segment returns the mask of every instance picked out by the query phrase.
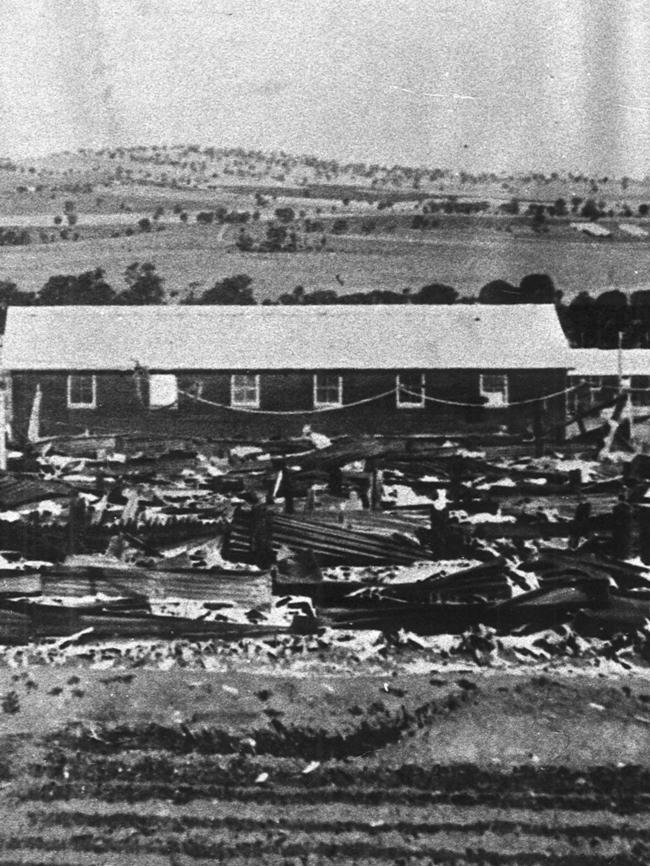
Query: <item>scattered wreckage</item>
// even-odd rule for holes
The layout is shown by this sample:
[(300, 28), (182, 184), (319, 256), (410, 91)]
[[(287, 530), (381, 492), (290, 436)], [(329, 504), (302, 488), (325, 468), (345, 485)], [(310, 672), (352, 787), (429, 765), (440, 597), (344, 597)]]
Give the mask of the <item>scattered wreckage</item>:
[(450, 441), (394, 442), (379, 439), (301, 440), (221, 447), (203, 443), (143, 444), (79, 439), (43, 443), (17, 459), (17, 467), (0, 478), (0, 643), (141, 638), (233, 641), (289, 634), (315, 634), (328, 629), (424, 635), (459, 634), (485, 627), (503, 635), (570, 626), (581, 634), (600, 636), (642, 631), (650, 621), (650, 572), (647, 536), (650, 477), (647, 458), (597, 460), (573, 453), (531, 457), (525, 444), (490, 445), (481, 451)]

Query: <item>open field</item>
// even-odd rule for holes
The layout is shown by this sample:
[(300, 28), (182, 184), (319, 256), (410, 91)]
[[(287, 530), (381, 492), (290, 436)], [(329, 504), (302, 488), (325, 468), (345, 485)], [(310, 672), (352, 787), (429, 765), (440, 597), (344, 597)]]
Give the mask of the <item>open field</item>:
[[(250, 274), (257, 300), (273, 299), (301, 284), (306, 290), (331, 289), (341, 292), (353, 291), (417, 289), (433, 281), (453, 285), (463, 296), (477, 295), (482, 285), (494, 279), (505, 279), (516, 284), (528, 273), (547, 272), (568, 299), (583, 290), (597, 292), (614, 285), (629, 291), (647, 286), (650, 275), (650, 243), (587, 241), (581, 238), (516, 237), (506, 232), (439, 231), (386, 237), (329, 236), (328, 247), (332, 251), (264, 254), (239, 252), (233, 245), (234, 227), (175, 226), (162, 232), (115, 238), (104, 237), (0, 248), (0, 278), (16, 282), (22, 290), (38, 291), (52, 274), (77, 273), (98, 267), (104, 268), (111, 285), (121, 289), (123, 270), (134, 261), (152, 261), (165, 279), (166, 291), (184, 293), (194, 283), (206, 289), (219, 279), (239, 273)], [(336, 280), (337, 273), (344, 282), (343, 288)]]
[(203, 864), (218, 862), (261, 864), (553, 864), (642, 864), (649, 857), (648, 679), (632, 675), (614, 683), (580, 675), (539, 675), (433, 670), (416, 676), (397, 666), (380, 674), (300, 676), (287, 670), (272, 672), (125, 669), (100, 671), (70, 666), (29, 670), (29, 681), (5, 669), (0, 674), (2, 689), (13, 688), (19, 695), (22, 711), (3, 720), (0, 864)]
[[(469, 176), (435, 169), (346, 165), (304, 157), (219, 150), (189, 146), (59, 154), (27, 164), (0, 164), (0, 225), (30, 230), (34, 241), (27, 246), (0, 246), (0, 279), (15, 281), (23, 291), (38, 291), (50, 276), (102, 267), (114, 288), (121, 289), (123, 270), (135, 260), (154, 262), (172, 298), (237, 273), (249, 273), (257, 300), (273, 299), (301, 284), (307, 291), (417, 290), (428, 283), (441, 282), (455, 287), (463, 297), (476, 295), (485, 283), (500, 278), (516, 284), (528, 273), (548, 272), (568, 300), (583, 289), (595, 293), (614, 286), (629, 292), (646, 286), (650, 272), (650, 238), (627, 239), (617, 226), (630, 220), (647, 231), (647, 220), (639, 219), (639, 206), (650, 201), (650, 185), (644, 180), (550, 176)], [(260, 239), (278, 207), (292, 207), (300, 246), (319, 248), (322, 234), (328, 235), (324, 251), (277, 254), (240, 253), (234, 246), (238, 224), (196, 226), (196, 213), (220, 208), (252, 215), (245, 229)], [(579, 211), (559, 219), (549, 217), (541, 233), (532, 232), (528, 204), (543, 203), (547, 208), (562, 197), (568, 207), (573, 197), (582, 203), (590, 197), (614, 217), (602, 220), (614, 233), (613, 239), (597, 240), (578, 235), (569, 225)], [(481, 214), (469, 216), (439, 211), (428, 216), (435, 226), (415, 231), (410, 223), (428, 199), (439, 208), (446, 202), (481, 202)], [(63, 216), (66, 203), (75, 209), (79, 240), (59, 240), (54, 218)], [(158, 211), (158, 231), (140, 233), (137, 221)], [(503, 204), (516, 199), (520, 207), (518, 216), (502, 213)], [(331, 231), (335, 219), (345, 219), (349, 224), (342, 235)], [(322, 229), (306, 232), (305, 219), (321, 223)], [(187, 224), (180, 223), (178, 211), (187, 213)]]

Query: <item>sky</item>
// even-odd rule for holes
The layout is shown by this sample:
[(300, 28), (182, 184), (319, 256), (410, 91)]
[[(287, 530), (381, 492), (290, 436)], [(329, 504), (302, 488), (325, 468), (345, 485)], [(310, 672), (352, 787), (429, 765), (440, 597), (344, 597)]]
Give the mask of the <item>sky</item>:
[(650, 4), (645, 0), (0, 0), (0, 156), (27, 156), (82, 147), (183, 143), (304, 153), (341, 160), (499, 172), (574, 171), (597, 175), (645, 177), (650, 171)]

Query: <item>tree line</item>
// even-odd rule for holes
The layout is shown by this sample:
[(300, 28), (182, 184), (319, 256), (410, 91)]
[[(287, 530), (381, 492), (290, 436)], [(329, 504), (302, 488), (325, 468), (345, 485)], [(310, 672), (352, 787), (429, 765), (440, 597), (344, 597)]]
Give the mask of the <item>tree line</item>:
[(165, 303), (165, 296), (162, 277), (157, 273), (154, 265), (148, 262), (140, 263), (136, 261), (127, 267), (123, 275), (125, 288), (118, 292), (106, 281), (104, 269), (99, 268), (83, 272), (77, 275), (55, 275), (49, 278), (42, 288), (36, 293), (21, 291), (15, 282), (8, 281), (0, 281), (0, 326), (4, 329), (8, 306), (104, 305), (119, 304), (125, 305), (160, 304)]
[[(524, 276), (518, 285), (502, 280), (490, 281), (481, 288), (477, 296), (461, 297), (456, 289), (442, 283), (427, 284), (416, 291), (408, 290), (396, 291), (381, 289), (340, 294), (334, 289), (306, 290), (302, 285), (280, 295), (276, 301), (264, 300), (261, 305), (368, 304), (432, 304), (436, 305), (465, 304), (554, 304), (566, 336), (573, 347), (613, 349), (621, 343), (624, 348), (650, 348), (650, 290), (638, 290), (628, 295), (617, 289), (606, 290), (594, 296), (584, 290), (566, 304), (549, 274), (535, 273)], [(37, 293), (21, 291), (14, 282), (0, 280), (0, 326), (4, 329), (7, 308), (11, 306), (90, 305), (138, 305), (165, 304), (169, 300), (164, 289), (164, 280), (152, 263), (134, 261), (123, 272), (124, 287), (118, 291), (108, 283), (104, 270), (99, 268), (74, 275), (53, 275)], [(248, 274), (237, 274), (220, 279), (200, 294), (192, 290), (177, 302), (181, 305), (257, 305), (251, 278)], [(335, 275), (341, 286), (344, 280)]]

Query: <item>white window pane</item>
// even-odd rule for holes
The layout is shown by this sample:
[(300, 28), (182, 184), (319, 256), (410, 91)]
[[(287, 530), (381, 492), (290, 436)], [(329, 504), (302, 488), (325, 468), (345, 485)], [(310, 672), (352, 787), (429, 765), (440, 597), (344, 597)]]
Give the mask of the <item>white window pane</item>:
[(257, 407), (259, 404), (259, 376), (254, 374), (234, 374), (231, 378), (231, 401), (232, 405), (247, 406)]
[(176, 405), (178, 400), (178, 390), (177, 377), (172, 374), (152, 374), (149, 378), (149, 404), (151, 408), (169, 408)]
[(84, 375), (72, 374), (68, 376), (67, 385), (67, 403), (69, 408), (95, 408), (96, 402), (96, 383), (94, 375)]
[(480, 377), (480, 394), (486, 401), (485, 405), (489, 408), (494, 408), (507, 406), (508, 402), (508, 379), (506, 374), (482, 374)]
[(314, 379), (314, 401), (315, 405), (340, 405), (342, 402), (342, 377), (335, 374), (315, 374)]

